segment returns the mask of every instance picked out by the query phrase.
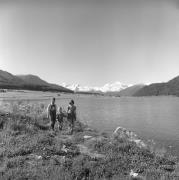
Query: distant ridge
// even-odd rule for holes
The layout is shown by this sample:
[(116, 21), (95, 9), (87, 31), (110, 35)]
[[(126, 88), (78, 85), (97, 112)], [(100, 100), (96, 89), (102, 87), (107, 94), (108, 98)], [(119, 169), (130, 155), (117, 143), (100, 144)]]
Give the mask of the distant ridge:
[(43, 80), (39, 77), (35, 75), (27, 74), (29, 75), (17, 75), (15, 76), (19, 78), (28, 84), (37, 85), (44, 85), (45, 86), (49, 84), (48, 82), (47, 84), (47, 82)]
[(8, 72), (1, 70), (0, 71), (0, 87), (4, 87), (8, 86), (11, 87), (16, 86), (18, 87), (24, 84), (24, 81)]
[(137, 84), (135, 85), (134, 85), (125, 89), (120, 91), (118, 94), (120, 96), (133, 96), (135, 94), (146, 85), (142, 84)]
[(154, 83), (150, 85), (144, 87), (134, 94), (134, 96), (155, 96), (166, 95), (170, 95), (179, 96), (179, 76), (176, 77), (169, 81), (164, 83)]
[(0, 70), (0, 88), (11, 89), (20, 89), (29, 90), (46, 91), (53, 91), (64, 92), (73, 93), (73, 91), (58, 85), (52, 84), (47, 82), (43, 80), (39, 77), (34, 75), (14, 75), (6, 71)]

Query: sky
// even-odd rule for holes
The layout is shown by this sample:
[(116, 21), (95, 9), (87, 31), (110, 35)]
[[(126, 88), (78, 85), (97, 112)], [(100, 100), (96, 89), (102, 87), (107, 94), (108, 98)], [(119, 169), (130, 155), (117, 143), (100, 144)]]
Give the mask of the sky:
[(68, 84), (77, 83), (82, 85), (95, 86), (99, 86), (117, 81), (127, 84), (162, 82), (167, 81), (179, 75), (179, 0), (87, 0), (5, 0), (0, 0), (0, 69), (7, 71), (13, 74), (34, 74), (49, 82), (60, 84), (64, 82)]

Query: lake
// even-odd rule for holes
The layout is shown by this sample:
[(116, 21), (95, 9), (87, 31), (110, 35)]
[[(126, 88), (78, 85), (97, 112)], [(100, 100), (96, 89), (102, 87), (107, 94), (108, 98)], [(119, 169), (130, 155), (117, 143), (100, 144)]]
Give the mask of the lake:
[[(77, 115), (79, 120), (86, 123), (90, 126), (100, 131), (111, 132), (115, 131), (116, 127), (121, 126), (133, 131), (142, 138), (146, 139), (154, 140), (160, 147), (164, 146), (174, 154), (179, 155), (179, 98), (170, 96), (150, 97), (126, 97), (116, 98), (112, 97), (92, 96), (76, 96), (72, 97), (75, 101), (77, 108)], [(61, 98), (57, 100), (57, 103), (63, 107), (66, 108), (68, 102), (70, 97), (65, 98)]]

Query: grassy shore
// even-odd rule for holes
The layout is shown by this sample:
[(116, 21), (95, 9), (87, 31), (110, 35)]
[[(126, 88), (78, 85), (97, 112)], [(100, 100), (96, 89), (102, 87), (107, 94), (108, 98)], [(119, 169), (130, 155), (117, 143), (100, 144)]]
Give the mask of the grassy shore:
[[(75, 125), (74, 135), (68, 135), (68, 125), (66, 120), (62, 131), (59, 131), (57, 126), (55, 132), (52, 132), (49, 127), (49, 121), (46, 117), (45, 111), (46, 107), (43, 103), (35, 104), (25, 104), (21, 102), (17, 102), (15, 103), (11, 103), (1, 104), (0, 129), (0, 179), (15, 180), (74, 180), (108, 180), (128, 180), (133, 179), (156, 180), (179, 180), (179, 166), (176, 158), (166, 154), (157, 154), (149, 149), (151, 147), (140, 147), (134, 142), (120, 136), (114, 136), (104, 133), (100, 133), (77, 121)], [(136, 177), (132, 177), (131, 171), (137, 173)]]

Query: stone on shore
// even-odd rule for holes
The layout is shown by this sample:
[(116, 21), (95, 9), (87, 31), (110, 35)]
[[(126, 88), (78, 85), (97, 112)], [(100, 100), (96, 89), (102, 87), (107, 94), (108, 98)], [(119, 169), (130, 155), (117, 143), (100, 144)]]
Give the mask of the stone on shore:
[(138, 147), (142, 148), (146, 148), (148, 146), (139, 138), (138, 137), (135, 133), (126, 129), (122, 127), (117, 127), (115, 131), (113, 132), (112, 136), (112, 140), (119, 139), (128, 141), (133, 142), (135, 142)]

